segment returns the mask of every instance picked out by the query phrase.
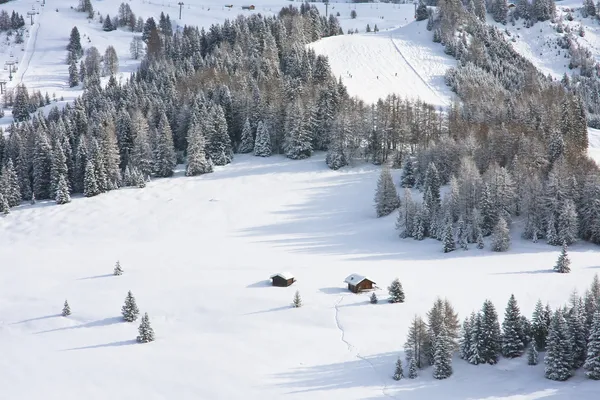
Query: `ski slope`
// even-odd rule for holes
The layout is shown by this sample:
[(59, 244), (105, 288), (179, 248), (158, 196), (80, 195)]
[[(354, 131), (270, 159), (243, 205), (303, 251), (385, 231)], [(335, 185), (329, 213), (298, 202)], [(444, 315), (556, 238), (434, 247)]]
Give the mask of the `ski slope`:
[[(555, 307), (564, 303), (574, 287), (582, 293), (600, 267), (598, 247), (580, 243), (571, 247), (572, 273), (564, 275), (550, 272), (558, 254), (558, 248), (520, 241), (515, 231), (513, 248), (507, 253), (492, 253), (489, 248), (442, 254), (440, 242), (400, 240), (393, 229), (395, 216), (375, 219), (372, 198), (379, 169), (371, 164), (334, 172), (326, 168), (323, 153), (304, 161), (293, 161), (277, 156), (266, 159), (244, 156), (208, 175), (188, 179), (179, 170), (174, 178), (153, 180), (145, 189), (122, 189), (91, 198), (76, 198), (64, 207), (48, 203), (18, 206), (0, 220), (0, 374), (3, 378), (2, 399), (92, 400), (119, 399), (332, 399), (526, 399), (597, 399), (598, 385), (579, 374), (564, 384), (543, 379), (543, 364), (529, 368), (525, 358), (502, 360), (495, 366), (473, 366), (455, 358), (453, 377), (444, 381), (433, 381), (430, 367), (416, 380), (393, 381), (391, 376), (412, 316), (425, 313), (437, 295), (448, 297), (462, 317), (479, 308), (486, 297), (493, 301), (501, 314), (511, 293), (515, 294), (523, 312), (529, 316), (538, 297)], [(141, 312), (148, 312), (157, 338), (152, 344), (135, 344), (138, 323), (120, 322), (120, 309), (128, 290), (132, 290)], [(367, 275), (377, 283), (380, 304), (368, 304), (368, 294), (355, 295), (347, 291), (343, 279), (353, 272)], [(394, 277), (400, 277), (406, 293), (406, 303), (389, 305), (385, 289)], [(267, 281), (271, 274), (289, 269), (298, 280), (289, 288), (270, 287)], [(305, 305), (297, 310), (289, 307), (295, 291), (299, 289)], [(110, 274), (117, 259), (125, 271), (119, 278)], [(66, 298), (73, 313), (68, 317), (58, 316)]]
[[(356, 96), (369, 103), (375, 103), (379, 99), (394, 94), (404, 98), (418, 99), (437, 106), (448, 106), (452, 97), (451, 90), (445, 84), (444, 77), (447, 69), (456, 65), (456, 60), (445, 54), (443, 46), (432, 42), (432, 33), (426, 30), (426, 21), (412, 22), (404, 26), (387, 31), (339, 36), (326, 38), (310, 45), (317, 53), (328, 56), (332, 70), (336, 76), (341, 77), (350, 95)], [(405, 8), (406, 13), (414, 11)]]

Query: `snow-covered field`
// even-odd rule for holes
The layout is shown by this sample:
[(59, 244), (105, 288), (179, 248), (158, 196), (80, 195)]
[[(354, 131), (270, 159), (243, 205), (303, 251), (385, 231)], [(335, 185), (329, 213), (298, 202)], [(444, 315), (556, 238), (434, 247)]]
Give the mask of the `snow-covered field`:
[[(573, 288), (583, 291), (600, 268), (598, 247), (579, 243), (572, 247), (573, 272), (565, 275), (550, 272), (559, 250), (544, 244), (524, 243), (517, 238), (509, 253), (498, 254), (486, 249), (442, 254), (440, 242), (400, 240), (393, 229), (394, 216), (376, 220), (371, 200), (379, 170), (373, 166), (360, 166), (335, 172), (326, 168), (322, 154), (299, 162), (276, 156), (266, 160), (242, 155), (234, 163), (203, 177), (153, 180), (145, 189), (124, 189), (57, 207), (52, 203), (20, 206), (0, 220), (0, 374), (3, 378), (2, 398), (13, 399), (271, 399), (381, 399), (385, 397), (401, 399), (596, 399), (598, 384), (579, 375), (562, 384), (543, 379), (543, 365), (528, 367), (525, 359), (503, 360), (496, 366), (471, 366), (456, 358), (454, 375), (446, 381), (433, 381), (429, 368), (416, 380), (394, 381), (390, 378), (412, 316), (425, 313), (437, 295), (449, 297), (463, 318), (489, 297), (501, 311), (512, 292), (528, 316), (538, 297), (555, 307), (564, 303)], [(148, 311), (158, 339), (150, 344), (136, 344), (137, 323), (120, 322), (120, 308), (128, 290), (132, 290), (142, 313)], [(369, 275), (379, 286), (380, 305), (368, 304), (368, 294), (355, 295), (347, 291), (342, 280), (353, 272)], [(406, 304), (387, 304), (385, 287), (398, 276), (406, 290)], [(271, 274), (289, 269), (299, 281), (288, 288), (270, 287), (267, 281)], [(300, 290), (305, 306), (299, 309), (289, 308), (295, 290)], [(125, 272), (120, 278), (111, 275), (115, 261), (120, 260)], [(74, 313), (69, 317), (58, 316), (66, 298)]]

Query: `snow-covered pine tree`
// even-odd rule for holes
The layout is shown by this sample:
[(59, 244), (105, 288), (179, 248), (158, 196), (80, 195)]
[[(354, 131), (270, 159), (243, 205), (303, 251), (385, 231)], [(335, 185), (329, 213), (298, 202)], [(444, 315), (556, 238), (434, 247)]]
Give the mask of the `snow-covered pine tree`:
[(531, 342), (528, 348), (527, 353), (528, 361), (528, 365), (529, 365), (533, 366), (538, 364), (538, 352), (536, 348), (535, 342)]
[(418, 370), (417, 363), (414, 357), (411, 357), (409, 361), (408, 360), (408, 365), (409, 369), (408, 376), (409, 379), (414, 379), (418, 377)]
[(535, 306), (531, 321), (532, 337), (534, 343), (537, 349), (542, 350), (545, 348), (546, 340), (548, 333), (549, 326), (547, 325), (544, 309), (541, 300), (538, 300)]
[(402, 238), (410, 237), (413, 236), (413, 222), (414, 218), (415, 206), (410, 189), (406, 188), (404, 190), (404, 196), (400, 206), (396, 223), (396, 229), (400, 232), (399, 235)]
[(123, 319), (127, 322), (132, 322), (137, 319), (139, 314), (139, 310), (137, 306), (136, 301), (131, 291), (128, 291), (125, 301), (124, 305), (122, 307), (122, 311)]
[(228, 131), (228, 126), (223, 109), (219, 104), (210, 111), (210, 118), (208, 122), (210, 127), (207, 133), (207, 139), (206, 152), (208, 156), (216, 166), (222, 166), (230, 163), (233, 158), (233, 153), (231, 141)]
[(370, 297), (370, 303), (372, 304), (376, 304), (378, 303), (378, 299), (376, 294), (377, 293), (373, 292)]
[(83, 51), (80, 39), (80, 34), (77, 27), (73, 27), (71, 31), (69, 42), (67, 46), (67, 50), (73, 54), (77, 59), (83, 57)]
[(397, 278), (392, 281), (392, 282), (388, 288), (389, 298), (389, 302), (392, 303), (403, 303), (405, 299), (405, 296), (401, 283), (398, 278)]
[(467, 360), (470, 358), (471, 344), (472, 346), (471, 339), (472, 334), (471, 327), (471, 321), (474, 321), (475, 315), (474, 313), (469, 317), (465, 317), (462, 328), (461, 337), (459, 343), (459, 354), (461, 359)]
[(423, 240), (425, 237), (425, 225), (423, 209), (423, 205), (416, 205), (412, 221), (413, 230), (410, 236), (411, 236), (416, 240)]
[(501, 332), (497, 313), (493, 304), (490, 300), (486, 300), (483, 305), (482, 310), (481, 333), (481, 356), (485, 361), (487, 363), (492, 365), (497, 363), (499, 354), (501, 351)]
[(149, 137), (149, 128), (147, 120), (140, 111), (135, 111), (132, 116), (132, 126), (131, 133), (133, 137), (133, 147), (130, 156), (130, 163), (137, 168), (144, 177), (149, 176), (152, 172), (153, 155)]
[(263, 157), (267, 157), (271, 156), (272, 152), (271, 145), (271, 139), (268, 127), (263, 121), (259, 121), (257, 127), (256, 138), (253, 151), (255, 156)]
[(140, 343), (146, 343), (151, 342), (155, 340), (155, 334), (153, 329), (150, 324), (148, 313), (146, 312), (142, 318), (140, 325), (138, 329), (139, 335), (136, 337), (136, 341)]
[(159, 124), (156, 132), (157, 136), (157, 140), (154, 155), (154, 172), (157, 177), (169, 177), (173, 175), (173, 170), (176, 164), (176, 157), (173, 144), (173, 138), (172, 131), (165, 113), (163, 111), (160, 116)]
[(477, 237), (477, 249), (483, 249), (484, 247), (484, 241), (483, 236), (481, 232), (481, 230), (479, 230)]
[(59, 177), (56, 192), (55, 198), (55, 202), (60, 205), (65, 204), (70, 202), (71, 200), (69, 189), (65, 175), (61, 174)]
[(571, 199), (566, 199), (564, 205), (561, 209), (559, 214), (558, 221), (557, 237), (560, 242), (569, 245), (573, 244), (576, 240), (579, 228), (578, 225), (578, 217), (575, 204)]
[(523, 336), (523, 328), (521, 324), (521, 319), (520, 310), (513, 294), (511, 294), (505, 312), (504, 320), (502, 326), (502, 354), (508, 358), (514, 358), (522, 355), (525, 345), (522, 340)]
[(120, 261), (117, 261), (114, 268), (113, 273), (113, 275), (118, 276), (122, 275), (123, 274), (123, 270), (120, 264)]
[(303, 118), (303, 110), (300, 100), (295, 100), (287, 109), (284, 127), (285, 136), (284, 143), (284, 151), (287, 157), (291, 159), (304, 159), (310, 157), (313, 151), (312, 144), (312, 139), (310, 133), (306, 128)]
[(415, 185), (416, 181), (415, 173), (414, 168), (414, 162), (411, 156), (407, 156), (404, 162), (403, 167), (401, 178), (401, 186), (404, 188), (411, 188)]
[(446, 217), (446, 224), (444, 229), (443, 252), (446, 253), (453, 251), (456, 249), (456, 244), (454, 239), (454, 235), (451, 218)]
[(295, 308), (300, 308), (302, 305), (302, 300), (299, 292), (298, 289), (295, 293), (293, 300), (292, 306)]
[(600, 380), (600, 309), (593, 314), (593, 321), (589, 335), (587, 353), (584, 368), (586, 371), (586, 376), (591, 379)]
[(435, 342), (435, 351), (433, 367), (433, 377), (436, 379), (445, 379), (449, 377), (453, 374), (452, 361), (452, 346), (445, 323), (442, 322), (440, 332), (437, 336)]
[(460, 322), (456, 313), (450, 302), (446, 299), (437, 298), (434, 303), (431, 309), (427, 314), (428, 321), (427, 325), (428, 333), (423, 345), (423, 352), (429, 364), (433, 365), (435, 353), (435, 341), (441, 329), (442, 322), (445, 324), (452, 349), (453, 352), (458, 346), (456, 341), (459, 337)]
[(572, 365), (571, 354), (572, 354), (571, 337), (562, 310), (557, 310), (553, 316), (549, 331), (547, 342), (546, 351), (544, 359), (545, 367), (545, 378), (558, 381), (566, 381), (571, 375), (571, 369)]
[(70, 307), (67, 301), (68, 300), (65, 300), (62, 311), (62, 316), (67, 316), (71, 315), (71, 312)]
[(10, 207), (6, 198), (2, 193), (0, 190), (0, 213), (2, 213), (4, 215), (8, 215), (10, 212)]
[(425, 366), (427, 362), (427, 358), (425, 352), (425, 348), (428, 337), (427, 327), (421, 316), (415, 316), (412, 320), (404, 347), (405, 354), (407, 362), (411, 363), (409, 359), (413, 359), (417, 368), (421, 368)]
[(84, 184), (84, 188), (83, 193), (85, 197), (92, 197), (98, 195), (100, 192), (97, 181), (96, 177), (96, 173), (94, 164), (90, 158), (87, 162), (85, 169)]
[(19, 177), (15, 169), (12, 159), (9, 158), (5, 165), (2, 167), (2, 171), (0, 177), (0, 187), (3, 188), (3, 193), (10, 208), (19, 205), (21, 202), (22, 197), (19, 180)]
[(553, 213), (551, 213), (549, 218), (548, 219), (547, 223), (546, 236), (547, 243), (551, 245), (559, 245), (560, 243), (558, 233), (556, 227), (556, 221)]
[(211, 161), (207, 160), (205, 148), (206, 148), (206, 141), (201, 123), (198, 119), (198, 117), (195, 113), (191, 115), (187, 135), (187, 140), (188, 144), (187, 149), (188, 163), (186, 167), (186, 176), (194, 176), (212, 172), (213, 168)]
[(384, 167), (381, 171), (377, 186), (374, 200), (375, 202), (376, 213), (377, 217), (387, 216), (399, 207), (400, 203), (396, 188), (392, 178), (390, 170)]
[(459, 247), (464, 250), (468, 250), (468, 242), (467, 238), (468, 234), (467, 228), (465, 224), (465, 222), (462, 216), (460, 216), (458, 220), (457, 227), (457, 234), (456, 234)]
[(404, 378), (402, 362), (400, 358), (398, 358), (396, 363), (395, 370), (393, 377), (393, 379), (397, 381), (402, 379), (403, 378)]
[(578, 369), (584, 364), (586, 357), (588, 333), (586, 330), (583, 303), (577, 292), (574, 292), (571, 299), (571, 308), (566, 317), (568, 327), (572, 340), (572, 365), (574, 369)]
[(73, 58), (70, 63), (68, 72), (69, 74), (69, 87), (75, 87), (79, 85), (80, 81), (79, 72), (77, 68), (77, 64), (75, 60)]
[(441, 185), (441, 181), (438, 170), (436, 166), (433, 162), (430, 162), (426, 171), (425, 177), (423, 185), (423, 192), (425, 193), (430, 192), (430, 196), (426, 198), (428, 208), (432, 211), (438, 211), (441, 204), (441, 196), (440, 191)]
[(469, 357), (467, 361), (472, 364), (477, 365), (487, 362), (483, 355), (484, 353), (483, 344), (483, 317), (481, 313), (477, 313), (474, 317), (470, 322), (471, 336), (470, 341), (471, 343), (471, 347), (469, 351)]
[(249, 118), (246, 118), (242, 131), (241, 142), (238, 148), (238, 152), (243, 154), (250, 153), (254, 151), (254, 147), (255, 141), (253, 136), (252, 129), (250, 123)]
[(416, 10), (416, 21), (421, 21), (427, 19), (429, 16), (427, 9), (427, 7), (424, 2), (420, 0), (418, 6)]
[(496, 225), (493, 230), (492, 239), (492, 251), (501, 252), (507, 251), (510, 246), (510, 236), (508, 227), (506, 222), (503, 217), (499, 217)]
[(554, 267), (554, 270), (559, 273), (569, 273), (570, 271), (570, 261), (567, 250), (568, 250), (568, 246), (564, 243), (561, 252), (556, 263)]

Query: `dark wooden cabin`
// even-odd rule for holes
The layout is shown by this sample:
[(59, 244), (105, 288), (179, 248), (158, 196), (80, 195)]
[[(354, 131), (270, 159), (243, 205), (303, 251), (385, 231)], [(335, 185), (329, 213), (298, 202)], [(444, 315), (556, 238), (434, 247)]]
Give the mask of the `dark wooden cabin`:
[(358, 293), (362, 291), (367, 290), (373, 289), (375, 282), (364, 276), (357, 274), (352, 274), (345, 279), (345, 281), (348, 285), (348, 289), (354, 293)]
[(272, 284), (274, 286), (283, 287), (287, 287), (293, 284), (296, 280), (295, 278), (292, 274), (288, 272), (283, 272), (285, 273), (278, 273), (271, 276)]

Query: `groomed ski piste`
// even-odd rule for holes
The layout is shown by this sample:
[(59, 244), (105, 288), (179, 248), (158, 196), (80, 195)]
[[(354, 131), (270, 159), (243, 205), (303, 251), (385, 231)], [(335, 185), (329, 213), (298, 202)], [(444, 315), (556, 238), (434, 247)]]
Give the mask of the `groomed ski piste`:
[[(448, 297), (462, 318), (480, 308), (485, 298), (493, 301), (501, 317), (508, 298), (514, 292), (523, 313), (529, 317), (538, 298), (554, 307), (564, 305), (573, 289), (583, 292), (600, 268), (599, 247), (579, 242), (571, 247), (572, 273), (551, 273), (559, 248), (520, 240), (518, 226), (513, 229), (512, 248), (506, 253), (492, 253), (488, 248), (442, 254), (440, 242), (401, 240), (394, 229), (395, 215), (376, 219), (372, 203), (379, 167), (361, 164), (331, 172), (325, 165), (323, 153), (307, 160), (295, 161), (276, 156), (267, 159), (237, 154), (233, 163), (203, 177), (184, 177), (181, 165), (174, 178), (153, 180), (145, 189), (122, 189), (91, 198), (76, 197), (67, 206), (46, 202), (17, 207), (0, 219), (0, 368), (1, 398), (22, 400), (189, 399), (418, 399), (471, 400), (597, 399), (599, 385), (579, 373), (564, 384), (543, 379), (543, 363), (530, 368), (525, 358), (503, 359), (495, 366), (473, 366), (455, 357), (453, 377), (443, 381), (433, 380), (429, 367), (415, 380), (392, 381), (395, 360), (400, 356), (410, 321), (415, 314), (425, 315), (437, 296)], [(413, 31), (430, 34), (418, 23), (406, 23), (403, 5), (333, 4), (340, 11), (343, 30), (377, 23), (381, 32), (332, 38), (313, 44), (316, 49), (330, 52), (332, 68), (353, 93), (369, 101), (372, 91), (419, 98), (442, 106), (452, 96), (440, 83), (441, 68), (452, 63), (440, 46), (425, 39), (413, 46)], [(13, 81), (69, 101), (81, 94), (81, 89), (68, 89), (65, 46), (72, 26), (79, 26), (84, 47), (96, 46), (102, 54), (109, 43), (117, 48), (123, 80), (138, 66), (129, 56), (130, 33), (123, 31), (103, 32), (99, 24), (70, 9), (77, 1), (50, 0), (34, 19), (34, 26), (19, 59), (23, 60)], [(148, 311), (157, 341), (143, 345), (135, 343), (138, 323), (122, 323), (120, 310), (128, 290), (133, 291), (142, 314)], [(208, 26), (242, 10), (229, 10), (216, 1), (189, 1), (181, 23)], [(369, 304), (369, 294), (352, 295), (342, 281), (352, 273), (365, 274), (376, 282), (380, 304)], [(152, 2), (130, 1), (133, 12), (146, 18), (168, 12), (174, 21), (179, 9), (173, 2)], [(386, 286), (398, 276), (406, 292), (405, 304), (388, 304)], [(298, 281), (286, 289), (269, 286), (270, 274), (290, 270)], [(275, 12), (294, 1), (255, 1), (258, 13)], [(93, 1), (93, 6), (103, 14), (116, 14), (120, 0)], [(26, 0), (1, 4), (0, 8), (26, 13), (34, 4)], [(600, 158), (600, 132), (590, 129), (590, 153)], [(337, 62), (328, 41), (340, 40), (338, 52), (350, 65)], [(295, 290), (299, 290), (305, 305), (299, 309), (290, 308)], [(381, 84), (367, 80), (369, 68), (379, 68)], [(65, 298), (70, 302), (72, 316), (59, 316)], [(117, 259), (125, 271), (121, 277), (111, 275)], [(423, 66), (414, 61), (420, 56), (436, 61)], [(348, 14), (355, 5), (359, 17), (353, 21)], [(351, 80), (341, 75), (351, 67), (354, 71)]]

